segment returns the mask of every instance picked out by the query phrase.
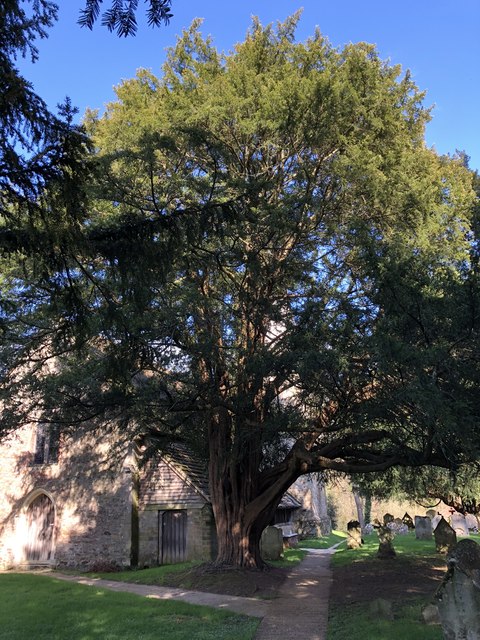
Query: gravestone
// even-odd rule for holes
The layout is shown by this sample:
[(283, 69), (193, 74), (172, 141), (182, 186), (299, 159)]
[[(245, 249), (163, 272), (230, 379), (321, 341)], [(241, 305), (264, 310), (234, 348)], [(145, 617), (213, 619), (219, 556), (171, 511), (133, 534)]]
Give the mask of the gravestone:
[(409, 530), (413, 530), (414, 528), (414, 524), (412, 519), (410, 515), (409, 515), (407, 511), (402, 518), (403, 523), (407, 526)]
[(457, 544), (457, 538), (454, 530), (442, 516), (434, 531), (434, 535), (437, 553), (447, 554), (451, 552)]
[(480, 546), (472, 540), (460, 540), (452, 552), (447, 556), (448, 570), (445, 578), (436, 595), (439, 613), (445, 640), (480, 640)]
[(431, 519), (427, 516), (415, 516), (415, 535), (416, 539), (423, 540), (428, 540), (432, 538), (432, 526)]
[(455, 512), (451, 514), (451, 527), (454, 529), (457, 536), (468, 536), (469, 532), (465, 516), (462, 514)]
[(347, 522), (347, 549), (357, 549), (363, 544), (361, 527), (359, 522), (355, 520)]
[(381, 559), (388, 559), (393, 558), (397, 555), (393, 547), (392, 542), (395, 536), (394, 532), (387, 526), (380, 526), (375, 529), (377, 529), (377, 533), (379, 540), (379, 548), (377, 553), (377, 557)]
[(474, 530), (478, 530), (479, 524), (477, 518), (474, 514), (473, 514), (468, 513), (465, 517), (467, 526), (469, 530), (470, 531)]
[(383, 517), (383, 524), (386, 525), (389, 523), (394, 521), (394, 517), (392, 514), (386, 513)]
[(260, 551), (261, 555), (264, 560), (276, 560), (280, 559), (283, 553), (283, 540), (282, 531), (278, 528), (274, 526), (267, 526), (262, 533), (260, 543)]
[(426, 511), (426, 516), (427, 516), (431, 519), (433, 519), (437, 514), (437, 513), (434, 509), (430, 509)]
[(443, 517), (442, 515), (438, 514), (433, 518), (432, 519), (432, 529), (434, 532), (436, 528)]

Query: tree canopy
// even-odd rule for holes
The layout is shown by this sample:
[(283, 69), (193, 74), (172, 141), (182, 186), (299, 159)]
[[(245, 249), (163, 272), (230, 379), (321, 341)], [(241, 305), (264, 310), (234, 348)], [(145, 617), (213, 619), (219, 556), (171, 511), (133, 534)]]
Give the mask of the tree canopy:
[[(330, 469), (352, 473), (381, 471), (396, 465), (458, 465), (478, 455), (478, 279), (476, 270), (473, 177), (460, 158), (441, 157), (424, 145), (424, 126), (430, 115), (410, 75), (380, 59), (374, 46), (362, 43), (335, 50), (318, 31), (305, 42), (295, 42), (296, 15), (275, 28), (254, 22), (246, 38), (230, 55), (220, 55), (195, 21), (170, 52), (161, 79), (146, 70), (117, 87), (117, 99), (101, 118), (90, 112), (84, 121), (96, 150), (87, 163), (92, 174), (75, 175), (83, 206), (74, 208), (58, 181), (42, 193), (41, 214), (28, 218), (29, 232), (48, 239), (55, 258), (38, 269), (28, 255), (15, 262), (4, 281), (9, 303), (4, 309), (3, 385), (5, 428), (39, 417), (73, 427), (80, 421), (121, 421), (125, 439), (139, 438), (156, 449), (179, 440), (206, 455), (219, 544), (218, 563), (261, 566), (258, 542), (284, 491), (303, 473)], [(45, 363), (54, 358), (57, 365), (47, 370)]]

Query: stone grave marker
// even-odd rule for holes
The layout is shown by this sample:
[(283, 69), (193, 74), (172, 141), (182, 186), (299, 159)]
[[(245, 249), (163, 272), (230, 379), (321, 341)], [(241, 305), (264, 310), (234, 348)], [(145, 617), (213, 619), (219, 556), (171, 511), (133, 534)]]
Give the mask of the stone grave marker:
[(426, 511), (426, 516), (427, 516), (431, 519), (433, 519), (437, 514), (437, 513), (434, 509), (430, 509)]
[(347, 549), (357, 549), (363, 544), (361, 527), (359, 522), (355, 520), (347, 522), (347, 535), (348, 533), (347, 542)]
[(469, 539), (459, 540), (456, 547), (447, 557), (448, 569), (445, 579), (437, 591), (436, 596), (440, 618), (443, 630), (444, 638), (448, 640), (478, 640), (480, 636), (480, 545)]
[(434, 531), (434, 535), (437, 553), (447, 554), (451, 552), (457, 544), (457, 539), (455, 531), (442, 516)]
[(428, 540), (432, 538), (432, 523), (430, 517), (426, 516), (415, 516), (415, 535), (416, 539), (423, 540)]
[(474, 514), (466, 514), (465, 518), (467, 526), (469, 530), (469, 531), (474, 530), (478, 530), (479, 524), (477, 518)]
[(394, 521), (394, 517), (392, 514), (386, 513), (383, 517), (383, 524), (386, 525), (389, 523)]
[(411, 530), (414, 529), (414, 523), (410, 515), (406, 512), (403, 517), (402, 520), (405, 525)]
[(441, 514), (437, 514), (433, 519), (432, 517), (432, 529), (434, 532), (436, 528), (441, 520), (443, 516)]
[(469, 530), (467, 524), (466, 519), (464, 515), (457, 512), (453, 512), (451, 516), (451, 527), (454, 529), (457, 536), (469, 536)]
[(381, 559), (387, 559), (394, 558), (396, 554), (392, 543), (395, 536), (394, 532), (387, 526), (380, 526), (376, 528), (379, 541), (379, 548), (377, 553), (377, 557)]
[(274, 526), (267, 526), (262, 533), (260, 543), (260, 549), (261, 555), (264, 560), (276, 560), (280, 559), (283, 553), (283, 538), (281, 529)]

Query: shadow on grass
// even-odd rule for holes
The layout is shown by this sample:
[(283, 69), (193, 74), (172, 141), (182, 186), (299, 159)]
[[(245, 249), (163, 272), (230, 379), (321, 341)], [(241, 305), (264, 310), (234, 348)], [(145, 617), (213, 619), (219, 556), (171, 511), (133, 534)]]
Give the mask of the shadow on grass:
[(150, 600), (133, 594), (110, 592), (106, 590), (69, 583), (47, 577), (28, 574), (1, 574), (0, 579), (0, 615), (2, 640), (23, 640), (30, 638), (37, 640), (155, 640), (160, 637), (164, 640), (252, 640), (259, 621), (247, 617), (176, 601), (166, 601)]

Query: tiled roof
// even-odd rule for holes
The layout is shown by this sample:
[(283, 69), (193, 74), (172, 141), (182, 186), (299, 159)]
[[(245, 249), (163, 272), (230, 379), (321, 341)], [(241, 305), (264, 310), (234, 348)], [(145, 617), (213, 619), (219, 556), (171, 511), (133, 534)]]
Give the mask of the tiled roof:
[[(208, 501), (211, 501), (209, 490), (208, 473), (206, 462), (191, 452), (183, 445), (176, 444), (162, 456), (180, 472), (186, 481), (191, 483), (196, 490)], [(290, 493), (286, 492), (283, 496), (278, 506), (279, 508), (290, 509), (294, 509), (301, 508), (302, 504)]]
[(179, 471), (187, 482), (190, 482), (197, 491), (209, 502), (211, 501), (209, 491), (208, 472), (206, 463), (183, 446), (178, 444), (170, 448), (167, 453), (162, 456)]

